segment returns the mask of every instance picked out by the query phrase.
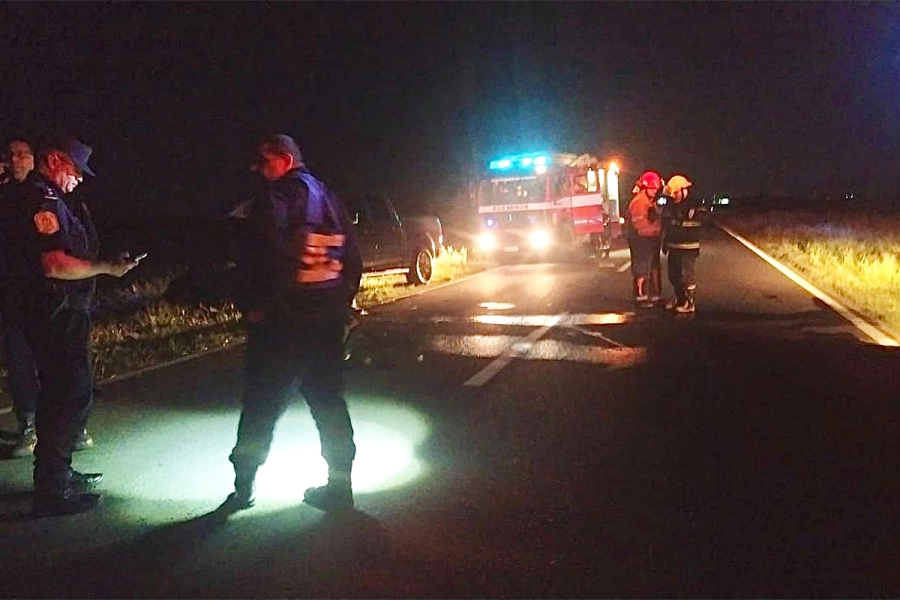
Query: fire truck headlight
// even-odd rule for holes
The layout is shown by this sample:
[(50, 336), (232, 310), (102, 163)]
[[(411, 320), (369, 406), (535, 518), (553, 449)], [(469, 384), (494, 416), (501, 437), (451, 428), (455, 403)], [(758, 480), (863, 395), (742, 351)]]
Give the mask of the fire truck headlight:
[(551, 243), (552, 239), (549, 232), (545, 230), (534, 230), (529, 236), (531, 244), (534, 248), (539, 249), (548, 247)]
[(478, 246), (480, 249), (488, 251), (494, 249), (496, 245), (496, 239), (495, 235), (491, 232), (484, 232), (479, 236), (478, 241)]

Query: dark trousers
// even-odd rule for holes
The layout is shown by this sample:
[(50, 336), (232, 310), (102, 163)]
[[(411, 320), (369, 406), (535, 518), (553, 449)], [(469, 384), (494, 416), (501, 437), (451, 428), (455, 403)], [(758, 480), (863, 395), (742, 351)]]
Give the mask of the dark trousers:
[(685, 291), (696, 289), (695, 270), (695, 264), (699, 254), (699, 249), (679, 249), (671, 248), (668, 253), (668, 278), (673, 287), (678, 302), (683, 303), (685, 299)]
[(659, 270), (661, 265), (660, 250), (660, 237), (647, 238), (639, 236), (633, 236), (629, 241), (629, 245), (631, 253), (631, 268), (633, 277), (638, 278), (645, 278), (650, 276), (651, 270), (655, 269)]
[(37, 443), (34, 452), (34, 479), (36, 492), (62, 493), (68, 484), (74, 445), (78, 434), (84, 430), (93, 402), (93, 395), (90, 342), (91, 324), (89, 311), (85, 309), (62, 309), (51, 318), (37, 319), (30, 323), (29, 339), (35, 352), (41, 386), (36, 409)]
[(12, 397), (13, 406), (20, 425), (28, 421), (32, 422), (35, 417), (38, 395), (40, 389), (35, 355), (27, 339), (24, 326), (20, 321), (4, 322), (3, 340), (8, 374), (9, 390)]
[(356, 450), (353, 438), (354, 434), (343, 392), (343, 351), (345, 332), (345, 315), (343, 311), (314, 322), (303, 322), (283, 320), (248, 325), (246, 382), (236, 444), (230, 457), (237, 474), (252, 472), (266, 461), (272, 442), (276, 423), (287, 407), (291, 394), (297, 383), (309, 407), (319, 432), (322, 455), (329, 467), (329, 474), (349, 477)]

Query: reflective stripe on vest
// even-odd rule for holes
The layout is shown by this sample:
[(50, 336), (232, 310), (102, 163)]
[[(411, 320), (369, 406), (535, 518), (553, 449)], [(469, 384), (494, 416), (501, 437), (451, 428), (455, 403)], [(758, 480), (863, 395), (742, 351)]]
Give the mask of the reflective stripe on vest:
[(301, 267), (295, 271), (295, 281), (299, 283), (315, 283), (333, 280), (338, 278), (343, 267), (342, 261), (329, 257), (328, 248), (342, 248), (345, 241), (345, 236), (341, 234), (335, 234), (331, 235), (314, 233), (310, 233), (305, 236), (305, 243), (300, 251), (301, 257)]
[[(295, 272), (295, 282), (302, 284), (313, 284), (331, 282), (339, 279), (343, 266), (343, 248), (346, 237), (340, 233), (315, 233), (321, 230), (328, 219), (334, 227), (340, 229), (341, 222), (331, 195), (322, 183), (308, 172), (301, 172), (300, 177), (307, 186), (308, 192), (306, 211), (306, 233), (299, 235), (297, 253), (299, 265)], [(324, 287), (330, 287), (336, 284), (329, 284)]]

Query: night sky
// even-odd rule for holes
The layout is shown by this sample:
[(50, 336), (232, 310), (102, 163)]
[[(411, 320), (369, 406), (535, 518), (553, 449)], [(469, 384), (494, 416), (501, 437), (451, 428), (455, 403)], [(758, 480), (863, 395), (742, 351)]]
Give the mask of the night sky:
[(212, 3), (25, 3), (0, 4), (0, 30), (5, 46), (0, 73), (0, 136), (21, 132), (33, 137), (67, 130), (95, 148), (92, 164), (100, 176), (82, 187), (106, 219), (139, 220), (158, 214), (209, 216), (244, 199), (252, 181), (247, 172), (254, 141), (261, 132), (278, 131), (295, 135), (312, 169), (341, 192), (375, 190), (391, 193), (403, 206), (437, 209), (462, 187), (473, 167), (504, 152), (551, 150), (592, 153), (618, 159), (630, 177), (647, 168), (691, 176), (699, 193), (740, 195), (852, 191), (897, 196), (900, 177), (900, 3), (763, 2), (570, 3), (564, 2)]

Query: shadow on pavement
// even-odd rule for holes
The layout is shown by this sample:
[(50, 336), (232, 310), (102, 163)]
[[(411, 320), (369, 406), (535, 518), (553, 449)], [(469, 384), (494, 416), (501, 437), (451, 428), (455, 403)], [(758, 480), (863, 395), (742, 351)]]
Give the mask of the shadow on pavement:
[[(18, 564), (16, 581), (7, 581), (5, 596), (53, 598), (157, 598), (290, 597), (327, 595), (346, 583), (346, 573), (373, 559), (382, 560), (386, 555), (387, 534), (377, 520), (359, 511), (330, 515), (296, 507), (257, 516), (247, 511), (234, 516), (220, 507), (200, 516), (155, 527), (119, 543), (38, 566)], [(100, 510), (114, 512), (122, 499), (112, 499)], [(65, 520), (58, 520), (59, 528), (65, 529)]]
[(30, 520), (32, 490), (2, 490), (0, 493), (0, 523), (9, 523)]

